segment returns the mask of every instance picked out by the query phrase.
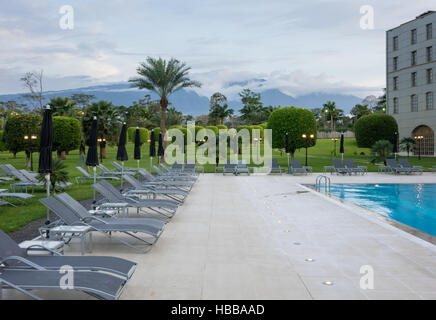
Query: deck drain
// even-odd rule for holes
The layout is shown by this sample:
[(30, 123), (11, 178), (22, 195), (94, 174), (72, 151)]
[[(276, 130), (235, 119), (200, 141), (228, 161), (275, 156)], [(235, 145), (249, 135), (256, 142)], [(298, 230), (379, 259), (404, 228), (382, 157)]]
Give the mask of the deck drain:
[(331, 281), (324, 281), (323, 284), (329, 286), (333, 286), (334, 283)]
[(297, 245), (301, 245), (301, 243), (299, 242), (295, 242), (292, 244)]
[(304, 260), (307, 262), (314, 262), (315, 260), (311, 258), (308, 258)]

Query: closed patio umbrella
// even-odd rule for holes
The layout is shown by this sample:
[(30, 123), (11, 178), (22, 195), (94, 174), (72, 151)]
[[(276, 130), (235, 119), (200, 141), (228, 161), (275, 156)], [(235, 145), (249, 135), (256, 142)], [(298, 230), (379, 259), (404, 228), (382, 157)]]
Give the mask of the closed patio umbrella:
[(136, 129), (135, 135), (134, 148), (134, 159), (137, 160), (138, 170), (139, 168), (139, 164), (141, 157), (141, 152), (140, 147), (141, 149), (140, 138), (140, 131), (138, 126)]
[(288, 133), (286, 133), (285, 138), (285, 151), (287, 155), (288, 163), (288, 175), (290, 172), (290, 152), (289, 137)]
[[(47, 199), (50, 195), (50, 174), (52, 173), (53, 167), (52, 153), (53, 135), (52, 111), (48, 104), (44, 111), (43, 119), (41, 127), (40, 138), (40, 142), (39, 165), (38, 172), (42, 174), (46, 174), (45, 179), (46, 177)], [(49, 217), (49, 209), (47, 209), (47, 224), (50, 224)]]
[(158, 156), (160, 157), (164, 156), (164, 151), (163, 144), (162, 135), (163, 134), (159, 133), (158, 144)]
[[(98, 159), (97, 143), (98, 133), (98, 125), (97, 118), (98, 117), (94, 116), (92, 121), (90, 134), (88, 147), (88, 151), (86, 161), (86, 165), (89, 167), (93, 167), (94, 181), (94, 185), (96, 182), (96, 166), (99, 164)], [(93, 200), (95, 201), (96, 196), (95, 191), (95, 189), (93, 189)]]
[(149, 151), (150, 155), (150, 172), (152, 172), (152, 163), (153, 157), (157, 156), (156, 155), (155, 142), (155, 134), (153, 129), (150, 136), (150, 147)]
[(127, 128), (126, 123), (123, 123), (123, 124), (120, 135), (119, 140), (116, 159), (121, 162), (122, 166), (121, 179), (121, 188), (123, 185), (123, 181), (124, 165), (124, 161), (128, 161), (128, 155), (126, 149)]
[(395, 156), (395, 160), (396, 159), (398, 151), (398, 133), (396, 132), (394, 133), (393, 144), (393, 152)]
[(340, 142), (340, 152), (342, 156), (342, 162), (344, 158), (344, 135), (342, 132)]

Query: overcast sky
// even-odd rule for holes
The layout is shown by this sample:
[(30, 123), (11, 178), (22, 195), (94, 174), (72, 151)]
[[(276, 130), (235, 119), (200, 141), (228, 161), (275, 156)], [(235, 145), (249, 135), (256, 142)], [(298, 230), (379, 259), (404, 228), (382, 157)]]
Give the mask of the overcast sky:
[[(428, 10), (436, 10), (435, 0), (344, 0), (340, 1), (320, 0), (291, 1), (287, 0), (73, 0), (3, 0), (0, 16), (0, 94), (26, 91), (18, 79), (27, 71), (44, 69), (46, 90), (67, 89), (127, 80), (135, 75), (137, 65), (147, 56), (170, 58), (174, 57), (185, 62), (192, 67), (192, 77), (203, 82), (203, 87), (197, 93), (209, 96), (216, 91), (221, 91), (231, 96), (237, 93), (226, 85), (231, 82), (263, 78), (265, 88), (276, 88), (292, 96), (318, 91), (352, 94), (363, 97), (369, 94), (379, 95), (385, 84), (385, 31), (411, 19)], [(62, 15), (58, 12), (63, 5), (71, 5), (74, 10), (74, 29), (65, 31), (58, 25)], [(360, 26), (362, 5), (371, 5), (374, 9), (374, 30), (363, 30)]]

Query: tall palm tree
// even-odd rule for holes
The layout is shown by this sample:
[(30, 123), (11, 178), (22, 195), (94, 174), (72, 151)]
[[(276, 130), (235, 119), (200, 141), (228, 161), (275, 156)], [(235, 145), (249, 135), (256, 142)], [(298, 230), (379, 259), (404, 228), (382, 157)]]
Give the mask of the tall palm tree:
[(330, 118), (331, 126), (331, 130), (332, 132), (335, 131), (335, 121), (339, 119), (339, 117), (343, 114), (343, 110), (339, 109), (337, 109), (335, 102), (329, 101), (326, 102), (328, 103), (323, 104), (323, 110), (326, 116), (327, 116)]
[[(201, 83), (191, 80), (188, 76), (190, 69), (185, 63), (175, 59), (171, 59), (167, 61), (161, 58), (156, 59), (151, 57), (147, 57), (145, 62), (141, 63), (136, 72), (141, 76), (128, 80), (132, 83), (132, 87), (149, 90), (157, 94), (160, 98), (161, 115), (160, 128), (161, 133), (164, 135), (166, 131), (166, 113), (169, 102), (168, 97), (173, 93), (184, 88), (195, 87), (201, 87)], [(166, 142), (164, 139), (163, 143), (166, 148)]]

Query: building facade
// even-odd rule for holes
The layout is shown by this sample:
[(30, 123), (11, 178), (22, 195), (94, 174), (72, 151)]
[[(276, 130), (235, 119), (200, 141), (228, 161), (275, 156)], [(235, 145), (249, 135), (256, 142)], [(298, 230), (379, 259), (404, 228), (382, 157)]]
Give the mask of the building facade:
[(387, 113), (393, 116), (398, 122), (400, 139), (407, 137), (414, 137), (417, 141), (414, 153), (429, 156), (435, 156), (436, 107), (435, 101), (436, 95), (436, 82), (434, 78), (436, 71), (436, 11), (428, 11), (415, 19), (386, 32), (387, 56), (386, 70), (387, 78), (387, 86), (386, 91), (387, 97)]

